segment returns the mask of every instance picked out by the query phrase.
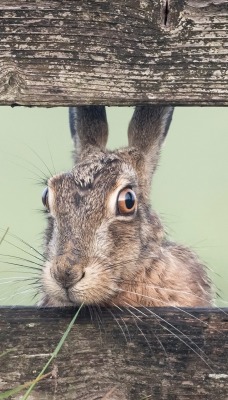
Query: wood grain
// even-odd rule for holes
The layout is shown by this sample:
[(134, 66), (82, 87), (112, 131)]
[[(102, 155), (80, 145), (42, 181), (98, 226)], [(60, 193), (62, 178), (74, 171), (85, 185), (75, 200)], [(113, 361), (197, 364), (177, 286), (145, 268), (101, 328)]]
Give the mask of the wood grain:
[[(102, 309), (99, 317), (92, 313), (92, 322), (88, 311), (84, 311), (77, 321), (55, 362), (55, 375), (57, 370), (58, 376), (44, 380), (37, 385), (29, 400), (51, 400), (141, 400), (145, 399), (160, 400), (227, 400), (228, 392), (228, 372), (227, 368), (228, 352), (228, 309), (186, 309), (180, 310), (156, 308), (145, 309), (132, 310), (136, 316), (126, 311)], [(0, 392), (35, 378), (42, 368), (68, 325), (75, 311), (70, 309), (0, 308), (0, 354), (7, 350), (15, 349), (0, 358)]]
[(0, 5), (0, 105), (26, 105), (51, 106), (85, 104), (130, 105), (142, 103), (171, 103), (177, 105), (228, 105), (228, 4), (227, 0), (87, 0), (1, 0)]

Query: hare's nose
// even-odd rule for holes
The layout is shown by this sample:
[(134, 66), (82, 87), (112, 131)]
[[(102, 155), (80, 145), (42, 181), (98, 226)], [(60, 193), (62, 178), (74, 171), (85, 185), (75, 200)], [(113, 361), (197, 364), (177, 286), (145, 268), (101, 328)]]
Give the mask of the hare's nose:
[(82, 268), (77, 265), (72, 266), (64, 264), (61, 263), (54, 268), (52, 272), (53, 277), (64, 289), (68, 289), (72, 287), (83, 278), (85, 274)]
[(65, 271), (62, 281), (62, 286), (66, 289), (68, 289), (72, 287), (84, 277), (85, 273), (82, 271), (75, 271), (69, 268), (68, 267)]

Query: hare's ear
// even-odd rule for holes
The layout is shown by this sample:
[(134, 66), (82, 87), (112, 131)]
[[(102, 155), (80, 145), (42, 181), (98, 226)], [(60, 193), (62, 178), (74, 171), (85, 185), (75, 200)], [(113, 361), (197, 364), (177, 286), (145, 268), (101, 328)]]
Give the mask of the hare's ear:
[(173, 111), (173, 107), (169, 106), (160, 106), (148, 105), (146, 106), (137, 106), (130, 122), (128, 132), (129, 146), (134, 147), (141, 151), (141, 152), (144, 157), (144, 167), (142, 173), (147, 175), (144, 177), (151, 182), (152, 175), (157, 165), (161, 146), (167, 134), (171, 122)]
[(77, 107), (70, 107), (69, 112), (70, 125), (71, 135), (74, 141), (75, 149), (75, 161), (77, 162), (85, 156), (99, 150), (104, 150), (107, 142), (108, 134), (108, 127), (105, 108), (104, 106), (79, 106)]

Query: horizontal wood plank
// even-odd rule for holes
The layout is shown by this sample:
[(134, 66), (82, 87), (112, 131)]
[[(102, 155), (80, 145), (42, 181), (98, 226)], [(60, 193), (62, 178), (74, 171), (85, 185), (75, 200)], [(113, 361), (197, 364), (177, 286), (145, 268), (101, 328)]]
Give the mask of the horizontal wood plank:
[(86, 104), (131, 105), (142, 103), (171, 103), (177, 105), (228, 105), (228, 4), (227, 0), (107, 0), (1, 0), (0, 5), (0, 104), (9, 105), (64, 106)]
[[(39, 383), (33, 391), (30, 399), (67, 400), (73, 399), (84, 400), (141, 400), (145, 399), (180, 400), (226, 400), (228, 393), (228, 372), (227, 368), (228, 352), (228, 309), (186, 309), (180, 310), (157, 308), (146, 309), (119, 310), (105, 309), (89, 314), (88, 310), (82, 311), (60, 353), (49, 371), (54, 371), (52, 379), (48, 378)], [(0, 308), (0, 391), (6, 390), (24, 382), (34, 379), (40, 371), (53, 351), (75, 312), (71, 309), (4, 308)], [(1, 355), (9, 350), (13, 351)]]

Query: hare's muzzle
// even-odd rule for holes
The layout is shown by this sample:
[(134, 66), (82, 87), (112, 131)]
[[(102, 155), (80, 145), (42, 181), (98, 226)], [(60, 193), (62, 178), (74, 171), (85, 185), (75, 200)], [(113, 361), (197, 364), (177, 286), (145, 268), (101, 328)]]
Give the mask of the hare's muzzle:
[(71, 288), (85, 276), (85, 273), (82, 266), (74, 260), (68, 256), (62, 255), (64, 256), (59, 256), (55, 261), (52, 266), (52, 273), (53, 277), (59, 284), (62, 288), (67, 289)]

